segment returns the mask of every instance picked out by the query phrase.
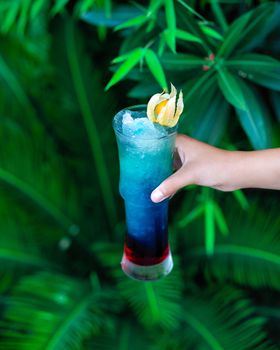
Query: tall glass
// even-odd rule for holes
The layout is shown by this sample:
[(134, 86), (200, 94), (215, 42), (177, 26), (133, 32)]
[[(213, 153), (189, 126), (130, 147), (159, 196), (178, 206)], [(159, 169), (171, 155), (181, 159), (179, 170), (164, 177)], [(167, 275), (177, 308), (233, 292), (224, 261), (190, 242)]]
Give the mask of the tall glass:
[[(174, 128), (169, 130), (166, 136), (147, 138), (141, 135), (128, 136), (123, 133), (121, 128), (114, 119), (113, 126), (116, 136), (119, 151), (120, 171), (120, 178), (119, 189), (125, 203), (127, 233), (126, 233), (123, 257), (121, 263), (123, 271), (130, 277), (140, 280), (154, 280), (166, 275), (172, 270), (173, 263), (168, 240), (168, 199), (158, 204), (153, 203), (150, 198), (151, 193), (160, 183), (172, 173), (173, 154), (175, 141), (176, 131)], [(134, 106), (126, 109), (132, 111), (146, 111), (146, 106)]]

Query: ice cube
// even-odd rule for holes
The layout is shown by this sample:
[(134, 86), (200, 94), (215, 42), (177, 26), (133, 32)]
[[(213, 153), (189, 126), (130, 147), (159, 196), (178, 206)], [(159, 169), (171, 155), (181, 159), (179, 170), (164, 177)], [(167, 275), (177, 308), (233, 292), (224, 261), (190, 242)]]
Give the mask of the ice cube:
[(126, 111), (125, 111), (124, 115), (123, 113), (122, 124), (128, 124), (133, 122), (133, 119), (130, 112)]
[(155, 124), (148, 119), (146, 112), (142, 111), (140, 112), (136, 112), (128, 110), (125, 110), (118, 113), (115, 117), (115, 125), (117, 125), (117, 129), (122, 131), (124, 135), (133, 137), (146, 139), (151, 138), (159, 138), (167, 135), (165, 128), (158, 124)]

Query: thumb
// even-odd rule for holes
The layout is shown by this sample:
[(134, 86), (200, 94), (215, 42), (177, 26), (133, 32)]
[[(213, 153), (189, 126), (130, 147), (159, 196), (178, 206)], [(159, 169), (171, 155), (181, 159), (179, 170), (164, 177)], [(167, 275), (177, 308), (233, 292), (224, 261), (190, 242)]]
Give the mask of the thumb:
[(190, 184), (190, 182), (188, 178), (188, 172), (186, 172), (186, 169), (183, 165), (179, 170), (163, 181), (151, 194), (151, 199), (153, 202), (158, 203), (171, 196), (177, 191), (181, 188), (189, 184)]

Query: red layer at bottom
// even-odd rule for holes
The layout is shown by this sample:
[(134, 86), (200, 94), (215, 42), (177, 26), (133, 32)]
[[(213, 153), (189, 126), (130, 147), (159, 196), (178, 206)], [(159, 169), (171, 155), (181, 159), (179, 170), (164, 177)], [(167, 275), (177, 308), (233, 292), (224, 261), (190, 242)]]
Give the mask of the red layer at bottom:
[(127, 259), (131, 262), (138, 265), (145, 266), (155, 265), (160, 263), (165, 260), (170, 253), (170, 249), (168, 244), (166, 248), (160, 255), (156, 255), (156, 254), (152, 256), (141, 253), (141, 255), (136, 251), (132, 249), (130, 249), (125, 243), (124, 248), (124, 253)]

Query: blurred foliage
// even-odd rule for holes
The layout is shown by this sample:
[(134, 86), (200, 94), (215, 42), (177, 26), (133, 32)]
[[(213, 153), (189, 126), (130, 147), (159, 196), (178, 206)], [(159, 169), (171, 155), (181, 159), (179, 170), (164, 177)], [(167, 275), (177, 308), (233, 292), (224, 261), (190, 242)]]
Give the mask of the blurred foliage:
[(149, 96), (168, 86), (170, 81), (183, 90), (185, 98), (185, 115), (180, 125), (180, 130), (204, 141), (230, 149), (258, 149), (279, 145), (280, 35), (278, 2), (222, 0), (152, 0), (138, 3), (103, 0), (56, 1), (6, 0), (0, 2), (0, 211), (1, 218), (0, 255), (0, 348), (4, 350), (141, 349), (161, 350), (202, 349), (220, 350), (279, 349), (280, 227), (277, 202), (279, 195), (270, 191), (252, 191), (225, 193), (193, 187), (181, 191), (170, 203), (170, 236), (175, 265), (173, 272), (163, 280), (147, 283), (133, 281), (124, 276), (119, 265), (125, 228), (123, 206), (117, 190), (118, 176), (118, 158), (111, 122), (114, 113), (125, 105), (146, 102)]

